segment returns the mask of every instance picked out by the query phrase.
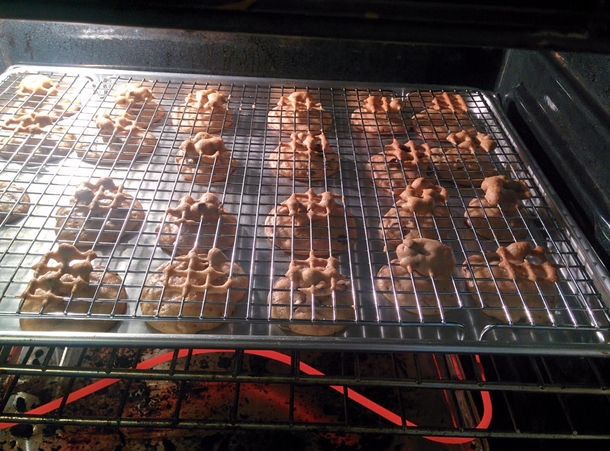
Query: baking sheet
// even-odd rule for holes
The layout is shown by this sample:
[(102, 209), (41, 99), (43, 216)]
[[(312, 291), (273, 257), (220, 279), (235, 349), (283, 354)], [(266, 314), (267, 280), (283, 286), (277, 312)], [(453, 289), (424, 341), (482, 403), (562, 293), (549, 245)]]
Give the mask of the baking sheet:
[[(168, 114), (148, 129), (159, 140), (152, 155), (129, 162), (85, 160), (72, 152), (65, 158), (40, 162), (3, 159), (0, 179), (23, 187), (30, 196), (31, 209), (24, 219), (3, 225), (0, 240), (0, 320), (4, 342), (34, 341), (45, 343), (88, 342), (227, 347), (338, 347), (372, 350), (394, 349), (491, 352), (510, 347), (511, 352), (544, 353), (595, 353), (608, 351), (608, 275), (503, 116), (492, 94), (467, 88), (428, 86), (346, 86), (331, 83), (168, 74), (21, 66), (10, 68), (0, 79), (0, 114), (14, 113), (15, 92), (21, 79), (29, 73), (44, 73), (60, 83), (60, 95), (83, 105), (77, 115), (62, 118), (56, 125), (66, 127), (83, 145), (95, 145), (99, 132), (92, 121), (99, 112), (114, 108), (114, 94), (119, 86), (130, 81), (149, 87), (161, 107), (168, 113), (181, 104), (188, 93), (213, 87), (227, 96), (235, 119), (219, 132), (238, 164), (235, 172), (221, 181), (202, 186), (182, 179), (174, 156), (181, 142), (190, 137), (173, 126)], [(478, 131), (491, 135), (498, 145), (492, 156), (495, 166), (502, 173), (526, 181), (533, 196), (522, 203), (529, 241), (545, 247), (561, 276), (557, 306), (545, 312), (545, 321), (495, 320), (483, 314), (481, 301), (467, 291), (460, 268), (467, 255), (495, 250), (499, 243), (479, 237), (464, 223), (464, 210), (471, 198), (481, 195), (473, 186), (459, 187), (444, 183), (451, 195), (448, 206), (452, 227), (443, 242), (452, 247), (458, 264), (451, 280), (459, 304), (441, 309), (440, 315), (415, 314), (394, 306), (373, 288), (378, 270), (396, 257), (386, 249), (380, 219), (393, 204), (393, 197), (373, 183), (365, 165), (394, 138), (403, 143), (410, 139), (423, 143), (411, 130), (388, 136), (361, 133), (350, 122), (350, 114), (370, 94), (401, 98), (404, 102), (403, 120), (422, 110), (422, 99), (444, 91), (461, 93), (469, 107), (468, 114)], [(292, 256), (272, 246), (263, 231), (266, 214), (294, 192), (306, 192), (309, 184), (279, 177), (268, 167), (271, 153), (285, 137), (267, 126), (267, 113), (283, 95), (307, 89), (333, 117), (333, 125), (325, 134), (332, 148), (339, 154), (339, 172), (311, 185), (317, 192), (332, 191), (355, 218), (357, 239), (350, 250), (339, 255), (340, 269), (352, 286), (355, 317), (341, 333), (328, 337), (306, 337), (287, 332), (282, 326), (299, 321), (271, 319), (268, 298), (273, 282), (286, 273)], [(46, 252), (57, 246), (55, 212), (58, 206), (67, 205), (78, 182), (110, 176), (141, 203), (145, 216), (140, 227), (112, 246), (97, 247), (95, 263), (119, 274), (128, 296), (128, 312), (114, 315), (119, 324), (108, 333), (23, 332), (17, 320), (28, 315), (20, 311), (21, 295), (32, 276), (31, 266)], [(165, 210), (187, 194), (197, 197), (208, 191), (216, 193), (227, 210), (238, 217), (237, 242), (227, 254), (250, 276), (246, 295), (233, 314), (224, 318), (176, 317), (176, 321), (223, 322), (221, 328), (195, 335), (159, 334), (144, 323), (159, 319), (141, 314), (140, 299), (145, 279), (171, 258), (158, 247), (155, 229), (163, 220)], [(109, 319), (96, 316), (69, 314), (66, 321)], [(10, 131), (0, 130), (0, 138), (10, 138)]]

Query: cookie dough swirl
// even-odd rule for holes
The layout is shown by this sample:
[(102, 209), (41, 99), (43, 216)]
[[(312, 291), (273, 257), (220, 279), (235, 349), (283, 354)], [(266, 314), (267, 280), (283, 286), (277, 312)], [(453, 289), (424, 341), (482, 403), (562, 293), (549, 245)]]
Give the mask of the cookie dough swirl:
[(246, 294), (249, 280), (240, 266), (231, 262), (221, 250), (213, 248), (208, 251), (207, 256), (200, 255), (194, 250), (160, 266), (146, 281), (141, 298), (141, 310), (144, 315), (160, 318), (169, 317), (172, 321), (147, 321), (148, 326), (165, 333), (186, 333), (191, 334), (219, 327), (223, 322), (184, 321), (178, 318), (219, 318), (230, 317)]
[(323, 133), (316, 134), (309, 132), (293, 132), (291, 136), (291, 142), (282, 142), (269, 157), (269, 165), (278, 174), (283, 177), (306, 183), (310, 181), (323, 180), (337, 172), (339, 167), (338, 156), (331, 147)]
[(213, 247), (226, 249), (232, 247), (234, 243), (237, 225), (237, 218), (224, 209), (216, 195), (212, 193), (205, 193), (197, 200), (188, 195), (181, 198), (178, 205), (167, 209), (164, 221), (155, 230), (159, 235), (159, 243), (162, 249), (169, 254), (184, 255), (194, 248), (199, 254)]
[(310, 188), (306, 193), (294, 193), (270, 212), (265, 221), (265, 232), (269, 240), (287, 253), (293, 253), (297, 255), (309, 255), (312, 250), (318, 258), (346, 250), (351, 247), (356, 236), (355, 219), (344, 207), (336, 202), (337, 195), (330, 192), (317, 194)]
[(37, 313), (41, 315), (34, 318), (21, 317), (20, 325), (23, 330), (42, 331), (78, 331), (101, 332), (106, 331), (117, 323), (113, 320), (105, 320), (69, 319), (69, 314), (84, 314), (104, 317), (113, 314), (122, 314), (126, 312), (127, 303), (118, 301), (128, 297), (122, 285), (122, 280), (119, 275), (100, 266), (93, 266), (92, 262), (97, 256), (93, 250), (82, 252), (72, 245), (61, 243), (57, 250), (46, 253), (38, 263), (33, 266), (34, 276), (23, 293), (24, 300), (20, 309), (20, 313)]
[(420, 237), (434, 239), (445, 238), (452, 225), (445, 205), (449, 198), (449, 193), (445, 188), (435, 184), (421, 177), (414, 180), (396, 199), (396, 206), (390, 209), (384, 216), (382, 220), (382, 229), (388, 246), (392, 249), (402, 243), (405, 237), (415, 238)]
[(353, 111), (351, 115), (351, 124), (357, 130), (372, 134), (377, 133), (384, 135), (388, 135), (402, 133), (406, 133), (406, 128), (405, 121), (402, 115), (403, 103), (399, 98), (390, 98), (383, 96), (379, 96), (371, 95), (364, 100), (361, 107)]
[(232, 111), (228, 106), (228, 99), (221, 93), (213, 89), (207, 89), (205, 90), (199, 90), (193, 93), (189, 93), (184, 100), (184, 105), (176, 107), (171, 114), (173, 124), (178, 127), (179, 132), (193, 135), (201, 132), (212, 133), (217, 133), (231, 126), (233, 122), (233, 115)]
[(553, 309), (557, 303), (557, 289), (556, 284), (560, 279), (555, 265), (549, 261), (545, 250), (539, 246), (533, 246), (528, 242), (521, 241), (498, 247), (497, 252), (471, 255), (463, 264), (462, 273), (466, 280), (467, 289), (482, 302), (482, 313), (502, 322), (516, 322), (525, 321), (532, 324), (539, 323), (548, 323), (550, 319), (549, 311)]
[(85, 249), (91, 248), (95, 245), (113, 245), (117, 243), (124, 233), (135, 230), (141, 226), (144, 218), (144, 211), (142, 205), (130, 195), (124, 192), (123, 186), (117, 186), (111, 178), (105, 177), (94, 183), (87, 181), (78, 185), (69, 206), (58, 208), (55, 214), (59, 240), (75, 244), (78, 248)]
[[(298, 334), (319, 336), (336, 334), (346, 328), (346, 324), (332, 324), (332, 321), (353, 321), (355, 317), (353, 300), (350, 289), (350, 284), (337, 268), (339, 261), (332, 257), (326, 259), (316, 257), (312, 250), (307, 260), (292, 260), (285, 276), (278, 279), (273, 285), (273, 289), (270, 295), (272, 307), (272, 318), (279, 319), (296, 320), (286, 326), (280, 326)], [(305, 320), (311, 324), (304, 324), (298, 320)]]
[(396, 249), (397, 259), (392, 260), (389, 265), (383, 266), (377, 274), (376, 283), (377, 290), (388, 300), (393, 304), (404, 308), (408, 312), (420, 315), (437, 315), (445, 307), (456, 307), (458, 304), (451, 278), (456, 262), (453, 252), (450, 247), (436, 240), (421, 238), (413, 238), (407, 237)]
[(226, 148), (222, 138), (205, 132), (200, 132), (191, 139), (186, 140), (181, 144), (175, 160), (180, 165), (179, 169), (184, 179), (188, 181), (193, 181), (199, 184), (222, 181), (236, 169), (236, 162), (232, 157), (231, 151)]
[(329, 130), (332, 123), (332, 119), (329, 113), (325, 111), (320, 102), (316, 102), (311, 93), (304, 91), (296, 91), (287, 96), (282, 96), (275, 107), (268, 114), (268, 121), (269, 128), (285, 133), (302, 132), (306, 132), (310, 131), (316, 133), (323, 132)]

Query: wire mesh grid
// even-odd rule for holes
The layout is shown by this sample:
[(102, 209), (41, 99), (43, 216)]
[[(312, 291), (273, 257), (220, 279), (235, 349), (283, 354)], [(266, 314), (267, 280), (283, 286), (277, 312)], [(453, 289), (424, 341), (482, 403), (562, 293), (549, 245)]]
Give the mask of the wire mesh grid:
[(3, 347), (0, 367), (5, 375), (0, 403), (0, 435), (6, 438), (11, 431), (19, 438), (19, 429), (10, 429), (17, 423), (34, 425), (29, 444), (35, 443), (43, 425), (121, 427), (127, 436), (131, 427), (148, 429), (169, 428), (196, 428), (198, 433), (240, 430), (310, 432), (440, 437), (427, 442), (428, 446), (462, 443), (475, 449), (488, 449), (486, 440), (497, 438), (608, 439), (607, 423), (610, 405), (606, 391), (608, 359), (603, 358), (539, 357), (507, 355), (493, 356), (315, 351), (235, 351), (191, 349), (171, 350), (134, 348), (27, 347), (22, 348)]
[[(523, 344), (533, 333), (541, 347), (583, 340), (580, 331), (603, 333), (609, 320), (600, 292), (607, 292), (587, 259), (586, 245), (578, 240), (537, 172), (522, 159), (522, 152), (487, 96), (475, 90), (352, 88), (323, 84), (287, 84), (160, 74), (63, 73), (42, 71), (59, 85), (57, 94), (18, 96), (16, 92), (27, 71), (8, 72), (2, 80), (0, 113), (4, 119), (45, 104), (50, 123), (39, 133), (19, 133), (4, 124), (0, 136), (3, 141), (2, 164), (3, 196), (20, 196), (20, 202), (9, 202), (2, 224), (1, 249), (0, 312), (5, 332), (19, 334), (19, 320), (34, 320), (32, 329), (79, 320), (115, 321), (113, 333), (134, 332), (148, 338), (157, 336), (144, 320), (154, 327), (166, 321), (208, 329), (220, 325), (213, 336), (273, 338), (300, 338), (288, 329), (302, 324), (309, 333), (344, 337), (349, 341), (431, 340), (449, 346), (489, 339)], [(395, 247), (410, 231), (394, 225), (402, 221), (396, 194), (416, 177), (422, 176), (447, 189), (449, 200), (431, 217), (412, 215), (410, 228), (451, 246), (457, 263), (448, 284), (424, 275), (379, 270), (396, 265)], [(58, 310), (24, 308), (23, 294), (33, 276), (32, 266), (61, 242), (77, 243), (81, 249), (94, 248), (93, 272), (104, 283), (87, 296), (64, 295)], [(170, 289), (152, 282), (164, 278), (163, 265), (180, 260), (196, 240), (221, 248), (227, 259), (228, 276), (238, 280), (226, 293), (212, 296), (213, 286), (205, 285), (202, 298), (163, 297)], [(525, 241), (545, 247), (561, 278), (551, 285), (535, 283), (532, 290), (493, 274), (491, 252), (510, 241)], [(277, 286), (295, 260), (330, 265), (329, 248), (348, 295), (347, 302), (334, 293), (323, 307), (300, 307), (302, 290)], [(184, 107), (186, 97), (208, 89), (223, 93), (229, 107), (205, 118), (203, 129), (221, 137), (231, 156), (208, 163), (180, 152), (187, 140), (194, 141), (199, 120)], [(497, 207), (492, 215), (480, 202), (483, 197), (477, 179), (499, 173), (526, 182), (530, 195), (514, 214)], [(225, 211), (207, 226), (187, 227), (166, 215), (187, 195), (198, 201), (205, 193), (214, 193)], [(81, 211), (74, 199), (83, 182), (97, 183), (109, 177), (123, 191), (119, 208)], [(311, 160), (297, 161), (296, 152), (282, 153), (280, 144), (290, 147), (294, 129), (323, 135), (331, 150), (317, 153), (323, 164), (318, 168)], [(387, 149), (394, 143), (429, 144), (432, 164), (409, 171), (389, 160)], [(497, 145), (492, 152), (457, 153), (452, 161), (448, 156), (455, 147), (446, 136), (465, 129), (489, 135)], [(391, 123), (388, 133), (370, 132), (364, 116), (351, 115), (371, 96), (402, 99), (402, 111), (373, 116), (376, 131)], [(268, 120), (270, 111), (295, 92), (308, 92), (314, 105), (304, 117), (281, 110), (275, 127)], [(279, 205), (293, 199), (296, 192), (308, 210), (333, 208), (321, 221), (299, 225), (294, 213), (281, 213)], [(148, 89), (154, 99), (129, 112), (116, 100), (122, 86), (129, 83)], [(438, 95), (459, 93), (467, 104), (467, 112), (436, 111), (428, 107)], [(280, 319), (268, 300), (279, 297), (287, 315)], [(114, 130), (108, 135), (99, 119), (112, 119)], [(176, 234), (187, 244), (170, 244)], [(29, 205), (28, 212), (18, 211), (19, 205)], [(480, 263), (469, 259), (482, 254)], [(169, 305), (162, 317), (157, 312)]]

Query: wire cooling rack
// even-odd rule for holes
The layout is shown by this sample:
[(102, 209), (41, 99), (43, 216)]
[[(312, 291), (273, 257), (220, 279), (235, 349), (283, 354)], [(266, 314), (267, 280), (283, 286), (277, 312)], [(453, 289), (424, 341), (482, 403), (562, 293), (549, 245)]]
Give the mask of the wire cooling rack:
[[(37, 67), (9, 68), (0, 81), (0, 113), (3, 119), (23, 108), (43, 108), (60, 113), (43, 133), (26, 139), (1, 128), (2, 154), (0, 180), (9, 183), (3, 190), (20, 198), (30, 209), (22, 214), (9, 202), (0, 237), (0, 319), (3, 341), (37, 340), (43, 342), (60, 342), (78, 337), (86, 342), (184, 345), (293, 347), (324, 347), (330, 345), (355, 349), (472, 350), (479, 352), (510, 348), (513, 352), (576, 353), (608, 350), (608, 275), (538, 169), (504, 119), (493, 96), (473, 89), (440, 87), (341, 86), (328, 83), (209, 77), (188, 75)], [(490, 169), (527, 183), (532, 197), (522, 201), (518, 222), (504, 215), (499, 220), (482, 217), (510, 235), (545, 248), (560, 277), (550, 293), (537, 286), (542, 303), (531, 305), (527, 294), (518, 289), (501, 295), (500, 305), (485, 305), (482, 290), (469, 291), (466, 283), (473, 278), (460, 270), (469, 256), (495, 251), (501, 243), (499, 233), (484, 238), (467, 224), (469, 202), (482, 196), (478, 185), (458, 171), (419, 170), (421, 175), (447, 188), (450, 195), (443, 223), (436, 221), (432, 229), (454, 252), (457, 263), (448, 288), (433, 287), (409, 292), (414, 300), (410, 308), (393, 305), (386, 295), (402, 294), (393, 275), (386, 293), (376, 288), (379, 270), (396, 258), (382, 223), (383, 216), (397, 204), (391, 189), (382, 188), (373, 180), (385, 174), (370, 170), (371, 159), (395, 140), (402, 144), (410, 140), (445, 150), (452, 147), (438, 131), (470, 129), (490, 135), (498, 145), (490, 155), (476, 156), (474, 163), (484, 172)], [(65, 226), (58, 222), (58, 207), (69, 207), (77, 184), (109, 176), (139, 203), (128, 207), (140, 217), (132, 231), (123, 225), (121, 239), (106, 243), (94, 238), (96, 273), (118, 273), (121, 282), (113, 282), (117, 292), (124, 290), (126, 299), (87, 299), (110, 306), (103, 315), (93, 311), (52, 313), (23, 311), (22, 295), (33, 275), (32, 267), (47, 252), (58, 247), (58, 235)], [(240, 265), (247, 277), (242, 300), (235, 305), (228, 295), (217, 317), (205, 316), (203, 303), (199, 314), (185, 313), (184, 304), (174, 316), (160, 317), (142, 312), (147, 279), (174, 257), (161, 249), (158, 242), (166, 211), (186, 195), (196, 198), (207, 192), (213, 192), (236, 220), (236, 238), (232, 247), (223, 250), (232, 264)], [(316, 193), (331, 192), (344, 208), (345, 236), (355, 237), (349, 249), (333, 253), (349, 286), (353, 315), (341, 315), (337, 301), (331, 304), (331, 315), (311, 319), (273, 318), (269, 301), (275, 281), (287, 273), (291, 260), (307, 258), (278, 247), (277, 239), (266, 236), (265, 221), (275, 207), (295, 193), (305, 193), (310, 188)], [(333, 119), (324, 135), (338, 156), (337, 173), (304, 182), (278, 175), (269, 165), (279, 143), (289, 141), (290, 133), (268, 127), (267, 116), (281, 98), (297, 91), (308, 91)], [(172, 117), (189, 93), (212, 88), (225, 95), (233, 117), (220, 120), (219, 132), (236, 163), (236, 170), (220, 179), (202, 184), (184, 180), (176, 154), (182, 142), (192, 137), (178, 128)], [(115, 94), (124, 83), (134, 83), (151, 89), (160, 121), (145, 121), (146, 132), (154, 136), (154, 148), (147, 154), (143, 138), (123, 150), (139, 158), (104, 158), (109, 151), (94, 120), (102, 112), (116, 113)], [(362, 132), (350, 115), (371, 95), (402, 99), (404, 106), (392, 134)], [(19, 328), (19, 318), (73, 321), (113, 320), (118, 322), (109, 333), (25, 332)], [(59, 83), (58, 94), (26, 102), (15, 94), (21, 80), (31, 73), (42, 73)], [(426, 127), (439, 118), (423, 111), (438, 93), (460, 93), (469, 108), (466, 114), (442, 114), (431, 131)], [(222, 324), (217, 329), (201, 334), (160, 334), (146, 324), (162, 320)], [(346, 327), (332, 336), (301, 336), (286, 330), (293, 324)], [(436, 298), (435, 306), (420, 302), (425, 296)], [(428, 228), (418, 219), (415, 228)], [(442, 303), (448, 295), (455, 301)], [(219, 225), (216, 240), (224, 230)], [(498, 279), (490, 282), (498, 290)]]

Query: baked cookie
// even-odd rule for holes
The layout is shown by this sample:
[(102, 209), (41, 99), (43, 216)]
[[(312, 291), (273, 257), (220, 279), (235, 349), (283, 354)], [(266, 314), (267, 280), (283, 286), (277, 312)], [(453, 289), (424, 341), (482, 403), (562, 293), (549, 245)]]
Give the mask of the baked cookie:
[(45, 114), (53, 118), (54, 122), (60, 119), (69, 117), (80, 111), (81, 107), (81, 102), (73, 96), (65, 92), (59, 95), (59, 83), (54, 81), (46, 75), (38, 74), (32, 74), (24, 77), (21, 81), (16, 92), (17, 97), (8, 101), (2, 110), (3, 114), (15, 115), (20, 110), (31, 112), (35, 111), (40, 114)]
[(411, 182), (408, 187), (397, 196), (394, 207), (385, 214), (382, 220), (382, 230), (388, 247), (392, 249), (402, 243), (405, 237), (415, 238), (420, 237), (434, 239), (445, 238), (452, 225), (449, 217), (448, 210), (445, 205), (449, 197), (447, 190), (440, 186), (436, 185), (424, 178), (420, 177)]
[(142, 86), (136, 83), (127, 83), (119, 86), (116, 91), (114, 99), (116, 105), (112, 112), (117, 116), (129, 116), (136, 124), (141, 129), (146, 130), (152, 124), (160, 121), (165, 115), (165, 109), (154, 100), (154, 96), (148, 87)]
[(390, 264), (383, 267), (379, 270), (375, 282), (377, 291), (393, 304), (401, 307), (411, 313), (427, 316), (438, 315), (442, 308), (459, 306), (454, 286), (451, 279), (434, 279), (428, 276), (423, 276), (416, 272), (411, 273), (395, 259)]
[(462, 272), (466, 280), (466, 288), (483, 303), (483, 313), (502, 322), (515, 322), (524, 321), (536, 323), (544, 323), (549, 321), (549, 313), (547, 309), (552, 310), (557, 302), (557, 289), (555, 284), (559, 279), (555, 266), (547, 258), (545, 250), (539, 246), (533, 247), (529, 242), (515, 242), (505, 247), (501, 246), (493, 253), (472, 255), (463, 263)]
[(223, 94), (213, 89), (207, 89), (189, 93), (186, 97), (183, 106), (179, 106), (172, 110), (171, 114), (172, 122), (178, 128), (179, 132), (194, 135), (200, 132), (217, 133), (223, 129), (231, 126), (233, 122), (233, 114), (231, 110), (228, 106), (228, 100)]
[(180, 146), (175, 160), (180, 166), (180, 171), (184, 179), (188, 181), (194, 181), (199, 184), (222, 181), (236, 169), (236, 162), (232, 157), (231, 152), (226, 147), (222, 138), (205, 132), (200, 132), (191, 139), (184, 141)]
[(471, 199), (464, 215), (466, 223), (469, 226), (480, 236), (486, 239), (492, 240), (496, 240), (501, 243), (508, 243), (528, 238), (528, 233), (527, 228), (518, 210), (503, 210), (498, 207), (490, 206), (488, 201), (484, 198), (482, 199), (475, 198)]
[(448, 183), (471, 187), (479, 187), (486, 177), (498, 175), (498, 172), (490, 154), (496, 147), (496, 143), (490, 136), (481, 133), (474, 134), (464, 131), (448, 135), (446, 140), (454, 144), (454, 148), (431, 148), (431, 158), (440, 180)]
[[(277, 319), (296, 320), (288, 325), (281, 327), (302, 335), (325, 336), (335, 334), (345, 329), (346, 324), (333, 324), (333, 321), (354, 321), (355, 317), (353, 300), (349, 283), (336, 267), (340, 262), (331, 256), (327, 259), (316, 257), (312, 250), (307, 260), (291, 260), (290, 267), (285, 276), (278, 279), (273, 285), (272, 293), (270, 297), (272, 306), (271, 312), (272, 318)], [(311, 324), (302, 324), (306, 320)]]
[(376, 186), (385, 190), (394, 191), (404, 190), (410, 181), (420, 177), (432, 169), (430, 157), (431, 153), (428, 144), (418, 145), (411, 140), (402, 145), (395, 138), (392, 143), (385, 146), (384, 152), (370, 156), (370, 162), (366, 166), (368, 172)]
[(69, 314), (83, 314), (100, 317), (126, 313), (127, 304), (119, 301), (128, 297), (122, 285), (122, 280), (119, 275), (100, 266), (93, 266), (91, 261), (98, 256), (93, 250), (82, 252), (71, 245), (62, 242), (57, 250), (46, 253), (34, 267), (34, 276), (23, 293), (23, 302), (19, 313), (41, 313), (36, 318), (21, 317), (20, 322), (21, 329), (31, 331), (72, 331), (105, 332), (118, 322), (113, 320), (69, 320)]
[(398, 259), (398, 263), (410, 273), (416, 272), (425, 276), (435, 277), (439, 279), (446, 279), (450, 277), (456, 265), (455, 258), (452, 249), (448, 246), (436, 240), (424, 238), (413, 238), (407, 237), (396, 249), (396, 254)]
[(77, 154), (86, 161), (93, 161), (97, 163), (113, 163), (117, 161), (129, 162), (152, 153), (156, 148), (158, 141), (155, 135), (140, 127), (134, 117), (125, 112), (118, 116), (113, 116), (107, 111), (102, 111), (95, 117), (95, 124), (99, 131), (99, 136), (95, 143), (81, 143), (76, 149)]
[(377, 290), (393, 304), (405, 307), (407, 311), (424, 315), (438, 314), (441, 306), (457, 306), (457, 300), (453, 286), (450, 278), (456, 265), (454, 254), (450, 247), (436, 240), (424, 238), (413, 238), (407, 237), (396, 249), (397, 259), (391, 261), (390, 265), (382, 267), (378, 273), (376, 283)]
[(172, 317), (172, 321), (147, 321), (148, 326), (165, 333), (180, 333), (193, 334), (201, 331), (214, 329), (223, 323), (184, 321), (178, 318), (185, 317), (216, 318), (221, 319), (232, 315), (240, 301), (245, 297), (249, 279), (239, 265), (231, 263), (222, 251), (213, 247), (208, 252), (206, 257), (197, 254), (197, 250), (192, 250), (186, 255), (177, 257), (172, 261), (164, 264), (148, 277), (140, 298), (142, 314), (159, 318)]
[(20, 109), (14, 114), (5, 118), (1, 124), (2, 129), (9, 130), (15, 133), (22, 133), (39, 134), (49, 132), (49, 127), (56, 122), (57, 118), (48, 114), (39, 112)]
[(323, 180), (337, 172), (339, 167), (338, 156), (331, 147), (323, 133), (316, 135), (310, 132), (293, 132), (291, 136), (291, 142), (282, 142), (271, 154), (269, 158), (269, 164), (272, 169), (281, 176), (301, 182), (307, 183), (311, 180)]
[(265, 232), (269, 240), (276, 246), (291, 254), (298, 255), (309, 255), (313, 251), (317, 257), (326, 257), (331, 254), (344, 251), (351, 247), (356, 236), (355, 221), (351, 213), (335, 201), (336, 195), (330, 192), (317, 194), (310, 188), (306, 193), (294, 193), (286, 200), (270, 211), (265, 221)]
[(116, 186), (111, 178), (101, 178), (95, 183), (87, 181), (77, 186), (70, 206), (60, 207), (55, 211), (58, 240), (73, 243), (80, 249), (88, 249), (95, 246), (116, 244), (125, 232), (134, 231), (140, 227), (144, 219), (145, 215), (142, 205), (131, 196), (123, 192), (123, 186)]
[(364, 100), (361, 107), (353, 111), (351, 115), (351, 124), (356, 130), (368, 133), (377, 133), (383, 135), (389, 135), (402, 133), (406, 133), (406, 129), (405, 120), (402, 115), (403, 102), (398, 98), (388, 98), (384, 96), (378, 96), (372, 95)]
[(23, 218), (28, 212), (30, 208), (30, 197), (24, 190), (22, 187), (5, 181), (0, 181), (0, 223), (11, 222)]
[(445, 141), (450, 134), (466, 131), (470, 133), (476, 133), (476, 128), (474, 123), (470, 116), (466, 113), (449, 109), (437, 110), (430, 108), (416, 114), (412, 118), (412, 125), (410, 129), (426, 140), (431, 141)]
[(481, 236), (488, 239), (495, 239), (499, 242), (509, 243), (518, 240), (524, 240), (528, 235), (527, 228), (519, 213), (520, 201), (531, 197), (530, 189), (524, 181), (511, 179), (504, 175), (486, 177), (481, 184), (481, 189), (485, 192), (484, 198), (471, 200), (465, 213), (466, 223), (471, 227)]
[(213, 247), (226, 249), (232, 247), (234, 243), (237, 225), (236, 217), (223, 208), (217, 196), (212, 193), (205, 193), (197, 200), (188, 195), (181, 198), (178, 205), (174, 208), (167, 208), (165, 220), (155, 230), (159, 235), (159, 243), (162, 249), (169, 254), (184, 255), (193, 249), (201, 253)]
[(50, 95), (56, 95), (58, 92), (58, 87), (59, 83), (53, 81), (52, 79), (45, 75), (39, 74), (33, 74), (26, 76), (22, 79), (16, 92), (18, 96), (28, 96), (33, 94), (45, 96)]
[(485, 194), (485, 198), (490, 206), (496, 206), (506, 210), (517, 210), (520, 206), (520, 201), (531, 197), (531, 193), (527, 184), (521, 180), (511, 179), (505, 175), (499, 175), (485, 178), (481, 184), (481, 188)]
[(327, 131), (332, 124), (332, 118), (330, 114), (324, 110), (320, 102), (316, 102), (312, 95), (306, 91), (296, 91), (287, 96), (282, 96), (275, 107), (268, 114), (268, 121), (269, 128), (290, 134), (294, 132), (311, 132), (315, 133)]
[(48, 133), (44, 130), (40, 132), (28, 133), (14, 133), (9, 137), (0, 137), (0, 157), (17, 162), (30, 162), (39, 163), (67, 156), (73, 149), (78, 150), (82, 149), (82, 145), (77, 142), (77, 137), (72, 134), (67, 132), (67, 129), (61, 126), (53, 126)]
[(442, 92), (418, 91), (407, 94), (409, 102), (412, 109), (418, 111), (424, 110), (449, 111), (460, 113), (468, 112), (468, 106), (465, 100), (459, 93)]

